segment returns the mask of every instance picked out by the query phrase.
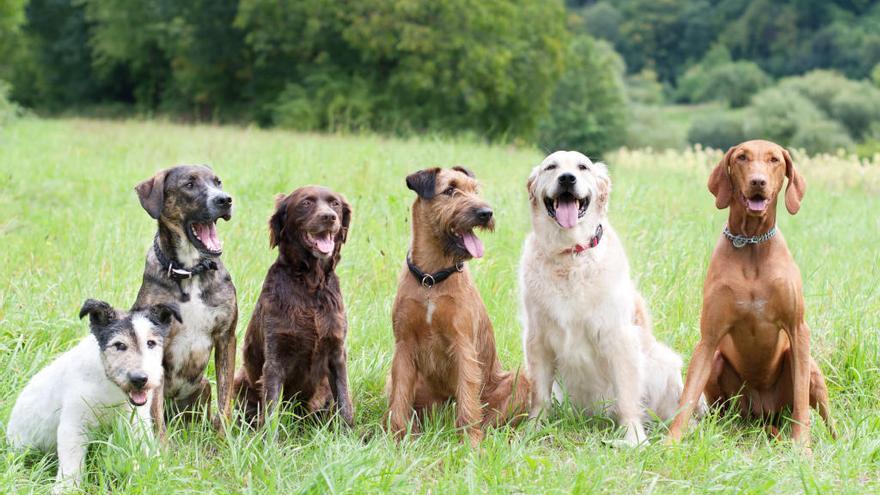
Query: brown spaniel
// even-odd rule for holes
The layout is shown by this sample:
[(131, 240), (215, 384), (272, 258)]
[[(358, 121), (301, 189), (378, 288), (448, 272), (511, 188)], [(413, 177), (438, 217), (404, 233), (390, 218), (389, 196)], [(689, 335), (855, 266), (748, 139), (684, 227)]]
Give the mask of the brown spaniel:
[(270, 246), (279, 248), (278, 258), (269, 269), (246, 333), (243, 350), (243, 364), (236, 377), (236, 383), (247, 419), (264, 422), (267, 411), (273, 411), (279, 400), (297, 402), (301, 410), (311, 413), (327, 409), (334, 402), (339, 413), (348, 425), (353, 425), (353, 408), (348, 386), (345, 343), (347, 321), (338, 278), (334, 270), (340, 258), (340, 250), (346, 239), (351, 217), (351, 208), (341, 195), (323, 187), (309, 186), (295, 190), (287, 196), (279, 195), (276, 201), (276, 211), (269, 220)]

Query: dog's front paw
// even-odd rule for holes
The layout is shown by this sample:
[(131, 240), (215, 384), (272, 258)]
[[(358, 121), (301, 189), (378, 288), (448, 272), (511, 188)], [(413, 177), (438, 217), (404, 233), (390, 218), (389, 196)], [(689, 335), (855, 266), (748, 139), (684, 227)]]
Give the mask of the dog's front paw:
[(73, 480), (69, 479), (63, 479), (55, 482), (52, 487), (51, 493), (54, 495), (60, 495), (72, 492), (77, 488), (76, 484)]
[(636, 421), (627, 425), (623, 441), (623, 445), (627, 447), (636, 447), (648, 444), (647, 436), (642, 425)]

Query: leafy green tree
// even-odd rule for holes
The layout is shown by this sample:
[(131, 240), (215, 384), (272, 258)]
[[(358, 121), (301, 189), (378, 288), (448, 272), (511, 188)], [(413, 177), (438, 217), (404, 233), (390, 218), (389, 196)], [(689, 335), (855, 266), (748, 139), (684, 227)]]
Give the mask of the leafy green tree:
[(626, 131), (627, 104), (622, 79), (624, 68), (622, 59), (607, 43), (582, 35), (572, 39), (567, 58), (567, 68), (555, 90), (549, 112), (539, 126), (539, 145), (546, 151), (565, 149), (579, 150), (589, 155), (599, 155), (621, 145)]
[[(269, 0), (243, 0), (237, 23), (246, 33), (246, 40), (255, 58), (252, 84), (257, 94), (282, 94), (268, 114), (290, 125), (307, 102), (331, 106), (310, 110), (317, 120), (306, 118), (307, 126), (348, 121), (355, 113), (358, 128), (366, 120), (372, 129), (398, 131), (415, 130), (474, 131), (493, 137), (532, 137), (539, 118), (545, 112), (556, 80), (562, 69), (562, 55), (567, 42), (563, 5), (558, 1), (521, 0), (424, 2), (416, 0), (307, 1), (286, 3)], [(338, 85), (329, 90), (321, 82), (332, 78), (355, 83), (357, 91), (350, 92)], [(334, 115), (339, 108), (349, 117)]]

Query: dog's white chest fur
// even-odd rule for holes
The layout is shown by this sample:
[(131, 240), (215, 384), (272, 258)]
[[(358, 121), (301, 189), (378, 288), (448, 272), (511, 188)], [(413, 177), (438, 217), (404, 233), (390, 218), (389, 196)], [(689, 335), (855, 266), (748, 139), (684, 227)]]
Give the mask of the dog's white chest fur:
[(200, 389), (200, 379), (208, 363), (213, 345), (212, 333), (218, 324), (218, 320), (224, 315), (223, 311), (219, 308), (206, 305), (202, 299), (199, 284), (186, 280), (181, 287), (191, 295), (189, 301), (178, 304), (183, 322), (177, 331), (166, 345), (165, 354), (168, 367), (165, 385), (165, 396), (173, 398), (187, 398)]

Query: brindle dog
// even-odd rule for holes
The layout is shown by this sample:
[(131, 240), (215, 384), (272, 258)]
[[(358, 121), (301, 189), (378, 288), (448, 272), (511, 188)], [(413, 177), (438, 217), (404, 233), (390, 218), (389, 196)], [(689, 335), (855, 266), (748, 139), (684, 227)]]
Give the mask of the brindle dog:
[(206, 405), (210, 416), (211, 391), (209, 382), (204, 375), (212, 349), (215, 349), (215, 366), (217, 379), (219, 416), (213, 418), (214, 427), (221, 428), (221, 417), (230, 418), (235, 354), (237, 313), (236, 292), (230, 275), (220, 260), (222, 244), (216, 234), (216, 223), (220, 218), (229, 221), (232, 211), (232, 197), (222, 190), (221, 181), (211, 169), (205, 166), (178, 166), (161, 171), (135, 188), (142, 206), (158, 223), (158, 232), (147, 254), (142, 286), (132, 309), (138, 309), (161, 303), (177, 303), (183, 322), (173, 324), (165, 344), (164, 359), (165, 379), (153, 403), (153, 413), (160, 435), (164, 434), (163, 397), (171, 402), (175, 411), (194, 411), (201, 405)]
[(527, 410), (529, 382), (524, 375), (503, 371), (497, 356), (492, 323), (464, 261), (483, 256), (483, 245), (472, 230), (494, 228), (493, 211), (477, 193), (477, 182), (472, 173), (461, 167), (450, 169), (432, 168), (407, 176), (406, 185), (418, 195), (412, 207), (412, 243), (407, 263), (402, 270), (392, 314), (395, 348), (389, 384), (388, 424), (398, 438), (402, 436), (414, 411), (421, 416), (433, 407), (454, 398), (457, 402), (457, 425), (465, 429), (472, 445), (478, 444), (483, 438), (482, 427), (510, 421), (518, 422)]
[(353, 408), (348, 385), (345, 342), (348, 326), (338, 277), (335, 272), (351, 221), (351, 208), (342, 196), (326, 188), (312, 186), (299, 188), (287, 196), (281, 195), (276, 199), (276, 211), (269, 220), (270, 247), (279, 247), (278, 258), (269, 269), (246, 333), (242, 355), (242, 367), (236, 375), (236, 388), (248, 419), (262, 424), (280, 400), (297, 401), (301, 410), (310, 413), (326, 411), (334, 401), (341, 418), (349, 425), (353, 425)]

